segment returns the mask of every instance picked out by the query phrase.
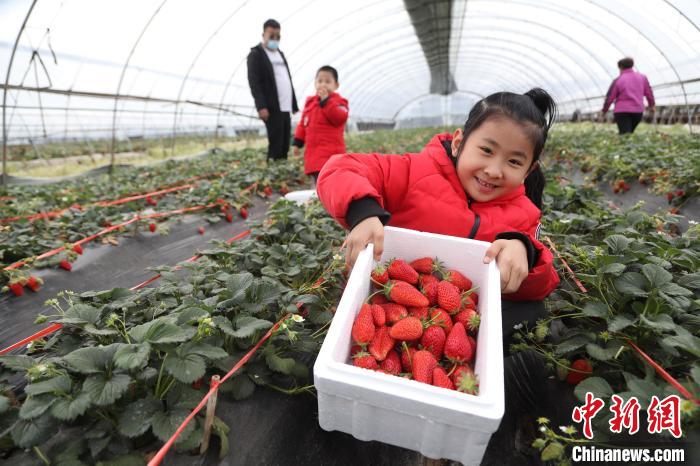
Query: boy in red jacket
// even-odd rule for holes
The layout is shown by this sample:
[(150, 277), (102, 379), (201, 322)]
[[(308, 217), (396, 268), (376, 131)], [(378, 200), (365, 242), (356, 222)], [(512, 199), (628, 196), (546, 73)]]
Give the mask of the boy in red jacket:
[(304, 156), (304, 166), (305, 174), (313, 176), (316, 182), (320, 171), (324, 165), (333, 154), (345, 153), (344, 130), (349, 110), (348, 101), (337, 93), (338, 85), (338, 74), (336, 69), (330, 66), (323, 66), (317, 72), (315, 80), (316, 95), (307, 97), (300, 121), (295, 130), (293, 146), (295, 156), (299, 155), (299, 149), (306, 145)]
[[(504, 92), (491, 95), (478, 102), (471, 111), (464, 127), (451, 134), (437, 134), (420, 153), (403, 155), (351, 154), (333, 157), (321, 171), (317, 189), (320, 199), (330, 214), (348, 229), (346, 260), (350, 266), (367, 243), (373, 243), (377, 260), (382, 253), (384, 224), (400, 227), (492, 242), (484, 259), (485, 264), (497, 259), (501, 275), (504, 341), (508, 341), (515, 323), (525, 320), (533, 322), (544, 313), (543, 299), (557, 287), (559, 279), (554, 267), (552, 253), (538, 240), (541, 203), (544, 180), (538, 161), (556, 113), (556, 107), (551, 97), (542, 89), (533, 89), (522, 95)], [(513, 303), (519, 301), (536, 301), (532, 303)]]

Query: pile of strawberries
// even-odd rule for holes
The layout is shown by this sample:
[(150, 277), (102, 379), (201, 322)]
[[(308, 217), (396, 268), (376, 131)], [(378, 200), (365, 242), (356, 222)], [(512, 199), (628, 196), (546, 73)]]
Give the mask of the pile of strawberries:
[(440, 387), (472, 394), (478, 394), (478, 381), (473, 368), (477, 347), (476, 340), (480, 319), (477, 309), (478, 296), (470, 280), (458, 271), (445, 269), (437, 259), (426, 257), (409, 263), (400, 259), (392, 259), (385, 267), (380, 265), (371, 274), (372, 282), (378, 289), (361, 308), (353, 324), (351, 357), (355, 366), (403, 377)]

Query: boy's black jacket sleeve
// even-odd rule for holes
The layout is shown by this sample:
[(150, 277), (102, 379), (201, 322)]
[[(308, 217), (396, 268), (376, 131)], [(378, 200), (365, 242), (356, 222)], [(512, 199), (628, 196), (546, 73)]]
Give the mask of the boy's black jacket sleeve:
[(350, 203), (346, 215), (346, 220), (351, 230), (359, 223), (364, 220), (371, 217), (378, 217), (384, 226), (389, 221), (391, 214), (382, 208), (374, 198), (370, 197), (364, 197)]
[(505, 239), (509, 240), (514, 239), (520, 240), (525, 246), (527, 251), (528, 269), (531, 270), (537, 263), (539, 259), (539, 252), (540, 251), (536, 250), (529, 237), (523, 233), (519, 232), (504, 232), (496, 235), (496, 239)]

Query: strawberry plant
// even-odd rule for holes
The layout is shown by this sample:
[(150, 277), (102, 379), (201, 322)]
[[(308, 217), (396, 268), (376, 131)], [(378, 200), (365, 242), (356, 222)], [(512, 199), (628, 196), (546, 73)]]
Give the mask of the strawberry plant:
[[(5, 388), (1, 402), (5, 442), (20, 448), (32, 448), (53, 459), (63, 450), (50, 439), (59, 430), (86, 432), (89, 440), (71, 450), (71, 460), (93, 462), (115, 458), (168, 439), (209, 387), (200, 383), (214, 373), (226, 373), (275, 321), (287, 313), (293, 314), (240, 372), (220, 388), (237, 400), (251, 395), (259, 385), (291, 393), (308, 390), (309, 368), (321, 342), (324, 327), (331, 319), (330, 308), (339, 299), (341, 259), (335, 252), (342, 241), (342, 232), (317, 203), (303, 208), (282, 200), (272, 207), (268, 219), (254, 226), (251, 237), (236, 243), (215, 242), (199, 262), (183, 262), (178, 272), (171, 265), (156, 268), (163, 277), (151, 287), (133, 291), (120, 288), (76, 294), (68, 292), (51, 301), (54, 313), (41, 319), (63, 324), (63, 329), (44, 340), (34, 342), (28, 355), (0, 356), (3, 375), (22, 374), (28, 384), (17, 396)], [(203, 416), (197, 416), (174, 445), (180, 451), (190, 451), (201, 441)], [(215, 432), (225, 436), (226, 427), (219, 418)], [(284, 270), (275, 264), (285, 262)]]

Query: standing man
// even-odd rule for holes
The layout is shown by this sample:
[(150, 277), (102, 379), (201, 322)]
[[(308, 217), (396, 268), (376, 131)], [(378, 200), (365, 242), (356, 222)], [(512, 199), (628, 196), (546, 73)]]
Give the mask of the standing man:
[(275, 19), (268, 19), (263, 26), (263, 39), (261, 43), (252, 48), (247, 58), (248, 76), (249, 85), (254, 99), (259, 118), (264, 121), (266, 127), (268, 139), (268, 160), (286, 159), (290, 145), (291, 131), (291, 114), (299, 111), (286, 58), (279, 48), (281, 26)]
[(614, 116), (620, 134), (633, 133), (642, 118), (645, 106), (643, 99), (645, 97), (652, 113), (655, 112), (655, 101), (654, 96), (646, 76), (633, 70), (634, 62), (632, 58), (627, 57), (618, 61), (619, 75), (612, 83), (608, 91), (601, 114), (601, 120), (603, 120), (611, 104), (615, 101)]

